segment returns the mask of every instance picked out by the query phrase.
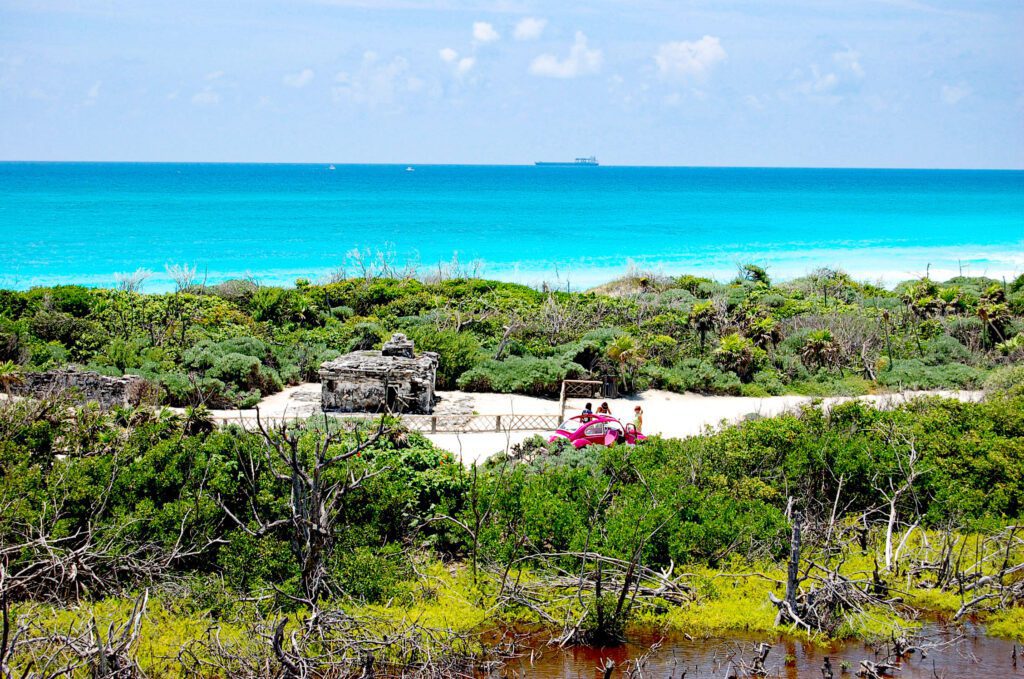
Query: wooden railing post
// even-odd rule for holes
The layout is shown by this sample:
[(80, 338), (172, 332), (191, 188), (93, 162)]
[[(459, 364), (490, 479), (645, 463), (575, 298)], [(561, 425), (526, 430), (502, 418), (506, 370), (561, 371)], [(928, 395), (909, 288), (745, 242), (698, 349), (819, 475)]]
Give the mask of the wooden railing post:
[(437, 431), (437, 416), (432, 414), (431, 419), (431, 433), (436, 433)]
[(497, 432), (501, 432), (501, 418), (502, 416), (500, 414), (496, 416), (495, 425), (495, 431)]
[(566, 399), (566, 382), (567, 381), (563, 380), (561, 385), (560, 404), (560, 419), (564, 419), (564, 411)]

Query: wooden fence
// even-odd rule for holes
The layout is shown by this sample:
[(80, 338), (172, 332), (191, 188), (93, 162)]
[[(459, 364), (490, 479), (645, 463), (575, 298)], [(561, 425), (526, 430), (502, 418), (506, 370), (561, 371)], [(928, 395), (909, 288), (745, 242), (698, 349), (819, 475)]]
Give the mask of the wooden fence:
[[(563, 421), (557, 414), (494, 414), (490, 415), (468, 414), (403, 414), (396, 415), (409, 430), (424, 433), (504, 433), (512, 431), (526, 431), (553, 432)], [(264, 427), (274, 427), (285, 421), (290, 423), (304, 420), (312, 414), (321, 417), (325, 416), (343, 422), (347, 421), (351, 424), (380, 417), (381, 414), (333, 412), (332, 411), (301, 414), (295, 413), (284, 416), (263, 416), (262, 420)], [(248, 429), (256, 427), (256, 417), (251, 414), (244, 414), (240, 411), (218, 419), (225, 423), (237, 423)]]
[(486, 415), (435, 414), (433, 415), (401, 415), (402, 423), (411, 430), (423, 433), (441, 433), (445, 432), (466, 433), (475, 433), (521, 431), (554, 431), (561, 423), (561, 418), (557, 415), (526, 415), (508, 414)]

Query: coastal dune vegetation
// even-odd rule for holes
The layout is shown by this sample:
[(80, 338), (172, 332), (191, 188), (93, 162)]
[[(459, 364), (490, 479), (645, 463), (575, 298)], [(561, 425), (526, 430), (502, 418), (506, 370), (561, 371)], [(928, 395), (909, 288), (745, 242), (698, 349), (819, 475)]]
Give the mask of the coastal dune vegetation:
[(554, 646), (615, 645), (639, 633), (786, 635), (818, 642), (859, 636), (883, 649), (866, 662), (897, 662), (927, 642), (914, 636), (924, 621), (983, 624), (993, 633), (1024, 642), (1020, 613), (1024, 600), (1024, 378), (1011, 372), (979, 403), (925, 396), (886, 411), (856, 402), (746, 421), (704, 436), (580, 450), (532, 439), (472, 469), (389, 416), (370, 422), (322, 418), (249, 430), (163, 409), (80, 406), (67, 393), (0, 403), (0, 671), (7, 676), (173, 677), (456, 676), (499, 670), (503, 662)]
[(344, 352), (378, 347), (393, 331), (405, 332), (419, 348), (440, 354), (437, 388), (557, 396), (562, 379), (614, 375), (625, 392), (650, 388), (726, 395), (856, 395), (879, 391), (981, 388), (994, 371), (1022, 360), (1024, 350), (1024, 275), (1012, 281), (962, 277), (939, 283), (926, 277), (886, 288), (858, 282), (840, 270), (822, 269), (792, 281), (774, 283), (763, 268), (746, 264), (734, 280), (724, 283), (693, 276), (669, 277), (637, 273), (587, 292), (568, 292), (472, 278), (384, 277), (368, 267), (363, 275), (315, 284), (300, 279), (292, 288), (265, 286), (254, 280), (235, 280), (213, 285), (197, 284), (193, 275), (180, 275), (176, 292), (145, 295), (131, 279), (115, 289), (62, 286), (0, 291), (0, 362), (8, 373), (76, 365), (110, 375), (138, 374), (156, 386), (160, 403), (177, 406), (247, 407), (291, 384), (316, 380), (319, 364)]
[[(0, 292), (0, 374), (4, 391), (15, 393), (27, 372), (74, 364), (111, 375), (142, 374), (163, 404), (188, 406), (182, 412), (151, 404), (101, 409), (64, 392), (0, 401), (0, 676), (171, 677), (456, 676), (500, 670), (503, 663), (547, 646), (615, 645), (643, 633), (787, 635), (817, 641), (859, 637), (880, 645), (864, 671), (879, 671), (927, 643), (914, 635), (925, 620), (986, 625), (989, 633), (1024, 642), (1024, 535), (1018, 526), (1024, 509), (1024, 281), (918, 279), (886, 291), (828, 269), (776, 286), (759, 267), (748, 266), (731, 282), (635, 275), (589, 292), (564, 292), (475, 279), (356, 278), (277, 289), (242, 280), (158, 294), (68, 286)], [(391, 416), (368, 421), (319, 416), (293, 423), (217, 426), (206, 407), (251, 405), (288, 384), (314, 379), (320, 362), (342, 352), (376, 347), (394, 330), (440, 355), (438, 387), (553, 395), (564, 378), (612, 374), (626, 391), (655, 387), (725, 394), (847, 394), (889, 389), (983, 388), (986, 396), (976, 403), (925, 396), (886, 410), (855, 401), (825, 409), (814, 403), (778, 417), (756, 418), (687, 440), (652, 438), (642, 445), (576, 449), (533, 438), (469, 469)]]

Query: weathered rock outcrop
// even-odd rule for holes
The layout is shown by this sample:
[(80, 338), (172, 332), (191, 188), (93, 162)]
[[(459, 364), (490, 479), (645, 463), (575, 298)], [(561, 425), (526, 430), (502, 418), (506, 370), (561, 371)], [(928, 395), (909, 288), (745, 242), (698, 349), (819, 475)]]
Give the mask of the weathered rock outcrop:
[(323, 363), (319, 371), (322, 388), (322, 405), (325, 410), (353, 412), (432, 413), (435, 381), (438, 362), (438, 355), (430, 351), (415, 355), (413, 342), (401, 334), (395, 334), (383, 347), (381, 351), (357, 351)]
[(131, 375), (113, 377), (90, 371), (82, 371), (72, 367), (41, 372), (26, 372), (22, 374), (21, 384), (14, 387), (13, 392), (22, 395), (39, 398), (60, 393), (76, 393), (82, 402), (93, 401), (98, 402), (103, 409), (115, 406), (136, 406), (149, 401), (154, 392), (149, 383), (142, 377)]

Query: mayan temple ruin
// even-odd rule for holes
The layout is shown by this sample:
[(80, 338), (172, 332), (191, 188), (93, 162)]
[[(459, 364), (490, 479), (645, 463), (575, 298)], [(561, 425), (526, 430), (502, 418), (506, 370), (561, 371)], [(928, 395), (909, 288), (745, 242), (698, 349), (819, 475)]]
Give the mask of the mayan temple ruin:
[(413, 342), (401, 334), (394, 334), (381, 350), (356, 351), (323, 363), (319, 370), (322, 388), (322, 405), (324, 410), (347, 412), (431, 413), (433, 409), (435, 381), (439, 355), (432, 352), (415, 353)]

